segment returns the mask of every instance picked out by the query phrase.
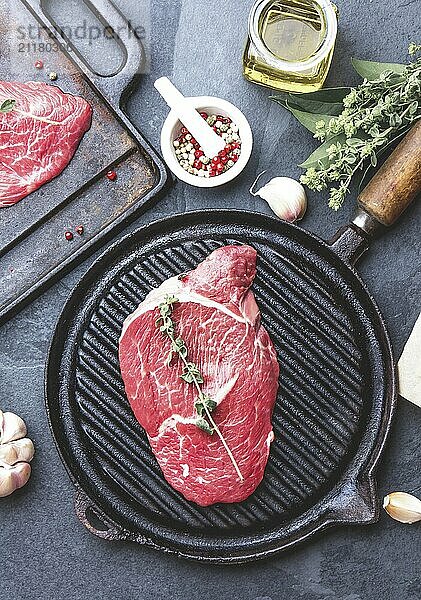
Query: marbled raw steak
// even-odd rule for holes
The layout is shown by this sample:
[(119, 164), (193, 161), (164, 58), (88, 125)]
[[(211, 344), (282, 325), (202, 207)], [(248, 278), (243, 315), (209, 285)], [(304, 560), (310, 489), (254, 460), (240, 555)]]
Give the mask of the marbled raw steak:
[(71, 160), (85, 132), (90, 128), (92, 112), (91, 106), (83, 98), (64, 93), (57, 87), (41, 82), (24, 83), (0, 81), (0, 106), (7, 100), (15, 100), (14, 108), (8, 112), (0, 112), (0, 209), (14, 204), (61, 173)]
[[(135, 312), (126, 319), (121, 336), (119, 352), (121, 371), (129, 401), (137, 419), (146, 431), (153, 451), (168, 482), (188, 499), (204, 506), (220, 502), (239, 502), (248, 497), (262, 480), (273, 436), (271, 417), (277, 393), (279, 368), (273, 344), (261, 323), (259, 310), (250, 287), (256, 274), (256, 252), (251, 246), (225, 246), (215, 251), (194, 270), (183, 276), (170, 278), (148, 295)], [(190, 360), (198, 365), (204, 378), (203, 391), (218, 403), (212, 414), (237, 462), (243, 481), (237, 473), (217, 434), (210, 435), (195, 426), (197, 416), (194, 405), (197, 398), (197, 390), (180, 378), (182, 366), (179, 356), (174, 357), (170, 365), (166, 364), (171, 342), (157, 328), (158, 306), (168, 294), (178, 298), (172, 316), (178, 334), (185, 341)]]

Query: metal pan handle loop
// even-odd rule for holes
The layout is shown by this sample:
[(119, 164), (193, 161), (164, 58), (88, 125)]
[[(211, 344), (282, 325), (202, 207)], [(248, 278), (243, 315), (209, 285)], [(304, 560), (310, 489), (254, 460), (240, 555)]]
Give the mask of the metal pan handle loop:
[[(127, 538), (123, 529), (110, 519), (103, 514), (88, 497), (85, 493), (78, 489), (76, 493), (74, 503), (76, 515), (80, 521), (91, 533), (100, 538), (111, 541), (117, 541), (126, 540)], [(97, 524), (92, 523), (93, 520), (97, 521)]]

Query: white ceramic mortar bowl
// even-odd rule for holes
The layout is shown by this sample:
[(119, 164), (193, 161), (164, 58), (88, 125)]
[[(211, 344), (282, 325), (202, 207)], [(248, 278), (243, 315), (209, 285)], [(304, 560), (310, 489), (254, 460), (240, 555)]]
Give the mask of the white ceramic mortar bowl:
[(240, 156), (234, 166), (224, 173), (211, 178), (200, 177), (189, 173), (180, 165), (176, 157), (173, 141), (178, 137), (183, 126), (174, 112), (170, 112), (164, 123), (161, 134), (161, 150), (166, 164), (177, 178), (195, 187), (210, 188), (221, 186), (235, 179), (245, 168), (250, 158), (253, 146), (253, 137), (251, 128), (244, 114), (236, 107), (228, 101), (216, 97), (203, 96), (186, 98), (200, 112), (205, 112), (231, 118), (234, 123), (239, 127), (239, 135), (242, 143)]

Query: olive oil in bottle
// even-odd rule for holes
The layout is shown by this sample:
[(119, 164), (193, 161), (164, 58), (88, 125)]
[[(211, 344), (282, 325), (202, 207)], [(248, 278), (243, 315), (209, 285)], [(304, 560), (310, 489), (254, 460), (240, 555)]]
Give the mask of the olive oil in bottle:
[(337, 29), (337, 21), (335, 9), (329, 0), (256, 0), (249, 17), (249, 36), (243, 58), (244, 75), (249, 80), (262, 85), (281, 90), (300, 92), (314, 91), (322, 87), (329, 69), (335, 44)]

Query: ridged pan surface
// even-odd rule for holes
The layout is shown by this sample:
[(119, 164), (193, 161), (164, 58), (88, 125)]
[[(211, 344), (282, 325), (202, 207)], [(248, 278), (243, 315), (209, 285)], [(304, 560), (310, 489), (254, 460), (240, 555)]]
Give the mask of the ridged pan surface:
[[(54, 337), (47, 372), (47, 406), (54, 437), (72, 479), (105, 515), (121, 528), (121, 538), (134, 540), (189, 557), (218, 562), (239, 562), (266, 556), (288, 547), (330, 524), (345, 522), (372, 522), (379, 516), (373, 474), (390, 423), (394, 384), (389, 344), (380, 315), (357, 275), (324, 243), (300, 229), (260, 215), (228, 211), (186, 214), (159, 222), (133, 233), (106, 252), (82, 280), (65, 308)], [(250, 244), (259, 252), (257, 275), (253, 288), (266, 327), (276, 347), (280, 368), (280, 389), (273, 417), (275, 438), (263, 482), (251, 497), (240, 504), (217, 505), (203, 508), (189, 502), (167, 484), (152, 453), (145, 434), (131, 412), (119, 370), (118, 341), (124, 319), (139, 305), (149, 291), (167, 278), (192, 269), (214, 249), (225, 244)]]

